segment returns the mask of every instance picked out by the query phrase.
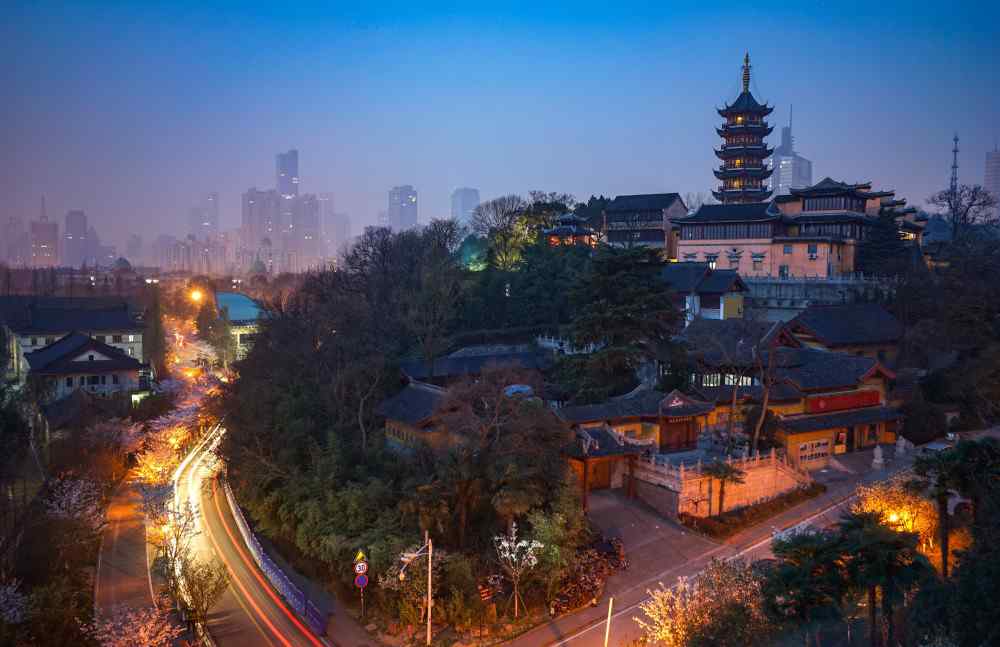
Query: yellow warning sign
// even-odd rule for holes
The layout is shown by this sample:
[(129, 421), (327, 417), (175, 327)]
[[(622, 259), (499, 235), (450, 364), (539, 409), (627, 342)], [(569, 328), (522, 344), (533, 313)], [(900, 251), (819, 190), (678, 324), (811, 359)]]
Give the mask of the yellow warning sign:
[(362, 550), (358, 550), (358, 551), (354, 559), (355, 564), (356, 563), (368, 561), (365, 554)]

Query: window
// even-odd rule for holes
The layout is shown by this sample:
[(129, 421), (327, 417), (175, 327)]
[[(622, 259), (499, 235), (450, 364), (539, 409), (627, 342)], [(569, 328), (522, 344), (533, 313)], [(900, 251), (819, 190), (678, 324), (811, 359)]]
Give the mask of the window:
[(868, 426), (868, 440), (867, 442), (872, 444), (877, 443), (878, 439), (878, 425), (873, 424)]
[(783, 248), (783, 253), (787, 255), (792, 254), (792, 245), (788, 244), (785, 244)]
[(73, 385), (73, 378), (72, 376), (65, 378), (65, 386), (68, 387), (72, 387)]
[(703, 376), (702, 381), (702, 386), (720, 386), (720, 374), (709, 374)]
[(31, 337), (30, 340), (30, 345), (33, 346), (37, 345), (37, 338), (33, 337)]
[(95, 385), (99, 384), (99, 376), (91, 375), (92, 376), (87, 376), (87, 384), (92, 386)]
[(117, 374), (113, 374), (112, 377), (112, 384), (117, 385), (119, 384), (119, 377)]
[(808, 244), (808, 254), (815, 256), (818, 252), (817, 244), (813, 243), (809, 243), (811, 244)]
[(789, 265), (779, 265), (779, 278), (789, 278)]
[(98, 342), (105, 343), (106, 341), (106, 336), (104, 335), (96, 335), (95, 338)]
[(754, 259), (752, 262), (752, 267), (754, 271), (762, 271), (763, 269), (763, 261), (761, 260)]
[(51, 345), (53, 342), (54, 344), (55, 339), (54, 337), (46, 337), (46, 342), (45, 340), (46, 345)]
[(106, 377), (105, 375), (101, 375), (100, 378), (100, 382), (102, 385), (106, 384)]
[(135, 335), (130, 334), (129, 336), (128, 334), (128, 341), (129, 343), (133, 343), (135, 340)]
[(88, 356), (88, 360), (90, 361), (94, 361), (94, 356), (93, 354), (89, 354)]
[(127, 352), (130, 357), (134, 356), (134, 350), (132, 347), (128, 347), (127, 350)]
[(829, 448), (830, 440), (824, 439), (800, 444), (799, 451), (799, 458), (800, 462), (807, 462), (824, 459), (829, 456), (830, 451)]
[(118, 334), (120, 335), (113, 335), (112, 338), (113, 343), (122, 343), (123, 339), (122, 335)]
[(718, 257), (718, 254), (706, 254), (705, 257), (706, 261), (711, 269), (716, 269), (716, 265)]

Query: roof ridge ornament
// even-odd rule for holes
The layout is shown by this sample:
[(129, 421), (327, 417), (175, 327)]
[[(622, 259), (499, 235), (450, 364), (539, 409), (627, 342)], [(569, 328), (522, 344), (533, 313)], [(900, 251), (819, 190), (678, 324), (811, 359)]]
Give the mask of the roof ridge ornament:
[(746, 50), (744, 61), (742, 80), (743, 92), (748, 92), (750, 83), (750, 73), (751, 67), (750, 63), (749, 54)]

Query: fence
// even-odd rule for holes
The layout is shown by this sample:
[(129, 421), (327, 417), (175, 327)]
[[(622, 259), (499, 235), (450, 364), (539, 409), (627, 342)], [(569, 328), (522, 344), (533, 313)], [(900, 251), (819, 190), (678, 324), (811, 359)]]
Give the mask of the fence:
[(298, 588), (282, 570), (273, 561), (262, 548), (258, 540), (249, 527), (238, 505), (227, 481), (223, 481), (224, 490), (230, 507), (244, 541), (248, 547), (254, 560), (272, 585), (299, 616), (305, 620), (313, 631), (319, 635), (324, 635), (326, 628), (326, 616), (308, 598), (307, 594)]

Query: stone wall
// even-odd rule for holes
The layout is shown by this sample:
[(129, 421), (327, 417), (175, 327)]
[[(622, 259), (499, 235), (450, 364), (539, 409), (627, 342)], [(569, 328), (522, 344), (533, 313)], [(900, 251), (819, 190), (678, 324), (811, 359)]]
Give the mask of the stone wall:
[[(673, 519), (680, 513), (703, 517), (719, 514), (719, 481), (704, 474), (700, 464), (691, 468), (677, 468), (667, 465), (659, 465), (646, 461), (638, 461), (635, 470), (637, 496), (665, 516)], [(727, 461), (744, 472), (744, 484), (726, 483), (724, 502), (726, 511), (766, 501), (786, 492), (809, 484), (812, 480), (807, 473), (796, 468), (772, 451), (769, 455)]]

